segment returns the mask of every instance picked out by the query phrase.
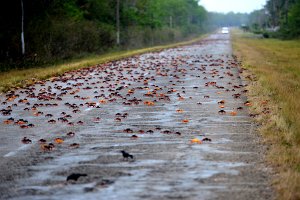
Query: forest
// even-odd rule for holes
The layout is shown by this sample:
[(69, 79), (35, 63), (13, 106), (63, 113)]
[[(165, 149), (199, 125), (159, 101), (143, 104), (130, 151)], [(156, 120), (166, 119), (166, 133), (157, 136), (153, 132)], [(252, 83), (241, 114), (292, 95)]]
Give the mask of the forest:
[(199, 0), (30, 0), (13, 0), (6, 2), (5, 6), (0, 6), (0, 71), (6, 71), (11, 69), (26, 68), (34, 66), (42, 66), (64, 60), (83, 57), (93, 54), (98, 55), (108, 52), (140, 48), (176, 42), (191, 38), (223, 26), (240, 26), (245, 24), (257, 33), (264, 33), (264, 35), (285, 38), (297, 38), (300, 34), (300, 0), (268, 0), (264, 8), (250, 13), (221, 13), (209, 12), (199, 5)]
[(266, 36), (272, 36), (285, 39), (299, 38), (300, 34), (300, 0), (268, 0), (264, 8), (260, 10), (256, 10), (249, 15), (249, 24), (254, 31), (260, 33), (265, 31)]
[(30, 0), (13, 0), (7, 2), (5, 6), (0, 7), (0, 22), (1, 26), (0, 39), (0, 71), (6, 71), (11, 69), (26, 68), (34, 66), (42, 66), (55, 63), (63, 60), (84, 57), (93, 54), (99, 55), (108, 52), (140, 48), (176, 42), (192, 38), (216, 29), (222, 26), (239, 26), (247, 21), (248, 14), (232, 13), (225, 14), (219, 13), (211, 13), (205, 10), (205, 8), (199, 5), (199, 0)]
[(0, 15), (0, 22), (1, 26), (0, 39), (1, 46), (0, 51), (0, 60), (2, 70), (20, 66), (24, 67), (32, 65), (39, 65), (57, 60), (65, 59), (82, 56), (91, 53), (102, 53), (112, 49), (128, 49), (144, 47), (174, 42), (197, 35), (206, 31), (206, 24), (207, 12), (203, 7), (199, 5), (197, 0), (29, 0), (14, 0), (6, 2), (6, 6), (1, 6)]

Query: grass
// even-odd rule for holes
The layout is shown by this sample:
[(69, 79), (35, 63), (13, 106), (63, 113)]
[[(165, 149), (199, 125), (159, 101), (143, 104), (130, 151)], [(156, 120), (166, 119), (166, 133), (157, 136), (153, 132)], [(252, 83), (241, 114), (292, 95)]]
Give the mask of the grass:
[(141, 49), (136, 50), (124, 51), (109, 53), (99, 56), (94, 56), (81, 59), (74, 60), (67, 63), (55, 65), (44, 67), (36, 67), (28, 69), (20, 70), (13, 70), (6, 72), (0, 73), (0, 93), (7, 91), (13, 88), (20, 87), (33, 83), (38, 80), (44, 80), (51, 77), (60, 75), (68, 71), (76, 70), (82, 68), (104, 63), (111, 61), (117, 60), (134, 56), (150, 52), (155, 52), (160, 51), (164, 49), (173, 48), (181, 46), (195, 43), (199, 41), (205, 37), (205, 34), (194, 39), (188, 41), (172, 44)]
[(260, 131), (265, 141), (269, 146), (267, 158), (268, 162), (273, 166), (276, 173), (275, 179), (273, 183), (278, 192), (278, 199), (300, 199), (300, 40), (285, 41), (274, 39), (259, 39), (248, 33), (246, 34), (238, 30), (233, 30), (233, 45), (234, 53), (242, 62), (245, 69), (243, 76), (250, 80), (248, 97), (253, 103), (251, 111), (257, 115), (256, 120), (261, 124)]

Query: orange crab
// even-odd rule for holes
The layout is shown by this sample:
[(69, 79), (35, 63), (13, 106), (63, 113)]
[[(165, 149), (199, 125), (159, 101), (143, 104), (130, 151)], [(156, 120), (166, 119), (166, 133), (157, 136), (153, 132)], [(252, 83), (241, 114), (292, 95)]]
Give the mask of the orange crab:
[(185, 111), (182, 109), (177, 109), (176, 112), (179, 113), (183, 113)]
[(179, 97), (178, 100), (180, 101), (182, 101), (186, 98), (182, 97)]
[(237, 114), (237, 112), (235, 111), (233, 111), (231, 112), (230, 113), (231, 116), (236, 116)]
[(99, 103), (104, 104), (108, 103), (107, 102), (107, 101), (103, 99), (99, 101)]
[(4, 120), (3, 123), (6, 124), (11, 124), (15, 121), (11, 120)]
[(188, 119), (184, 119), (183, 121), (182, 119), (182, 123), (189, 123), (189, 120)]
[(193, 144), (202, 144), (203, 143), (200, 139), (196, 138), (193, 139), (189, 141)]
[(154, 106), (155, 105), (154, 102), (150, 101), (146, 101), (145, 100), (144, 105), (150, 106)]
[(65, 141), (61, 138), (55, 138), (54, 142), (55, 141), (57, 144), (61, 144)]

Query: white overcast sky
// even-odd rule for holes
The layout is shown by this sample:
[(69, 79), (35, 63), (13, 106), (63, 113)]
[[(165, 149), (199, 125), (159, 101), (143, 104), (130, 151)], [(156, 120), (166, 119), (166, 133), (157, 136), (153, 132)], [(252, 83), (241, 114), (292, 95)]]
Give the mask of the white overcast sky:
[(226, 13), (231, 11), (236, 12), (245, 12), (249, 13), (253, 11), (254, 10), (263, 8), (267, 0), (200, 0), (200, 5), (204, 6), (206, 9), (206, 10), (210, 11), (221, 12)]

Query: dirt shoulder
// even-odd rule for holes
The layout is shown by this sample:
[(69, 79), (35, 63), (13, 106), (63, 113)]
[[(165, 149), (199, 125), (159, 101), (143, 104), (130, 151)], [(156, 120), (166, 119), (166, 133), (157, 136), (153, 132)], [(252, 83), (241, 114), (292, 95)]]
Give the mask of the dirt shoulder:
[(300, 175), (299, 171), (300, 155), (299, 145), (300, 139), (299, 131), (300, 129), (300, 109), (298, 101), (300, 97), (300, 91), (299, 87), (300, 77), (299, 61), (300, 41), (284, 41), (273, 39), (259, 39), (237, 30), (233, 32), (233, 39), (234, 53), (242, 63), (244, 70), (243, 75), (250, 83), (248, 87), (249, 92), (247, 96), (254, 103), (250, 110), (252, 114), (260, 125), (259, 132), (262, 135), (265, 142), (269, 147), (267, 154), (268, 163), (274, 167), (276, 174), (274, 177), (273, 183), (279, 194), (278, 199), (300, 199)]

